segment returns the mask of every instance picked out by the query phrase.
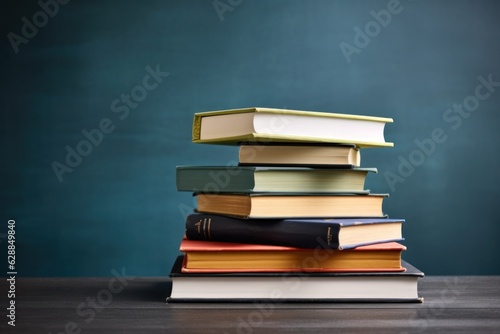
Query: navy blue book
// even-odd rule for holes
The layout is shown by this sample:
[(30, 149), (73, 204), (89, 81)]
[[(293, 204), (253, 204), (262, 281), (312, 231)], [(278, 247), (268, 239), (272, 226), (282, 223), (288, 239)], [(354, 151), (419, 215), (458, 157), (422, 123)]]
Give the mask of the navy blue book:
[(359, 246), (403, 240), (402, 233), (402, 225), (405, 219), (377, 218), (321, 219), (247, 219), (211, 214), (193, 213), (186, 218), (186, 238), (193, 240), (198, 240), (239, 243), (286, 246), (313, 249), (318, 247), (336, 249), (351, 249)]

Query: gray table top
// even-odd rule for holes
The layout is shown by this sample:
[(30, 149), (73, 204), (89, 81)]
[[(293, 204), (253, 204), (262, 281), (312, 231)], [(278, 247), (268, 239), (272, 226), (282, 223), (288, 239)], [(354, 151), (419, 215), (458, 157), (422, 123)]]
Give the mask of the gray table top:
[(429, 276), (419, 280), (419, 291), (425, 300), (423, 304), (415, 303), (359, 303), (277, 304), (173, 303), (167, 304), (165, 300), (170, 288), (170, 279), (161, 277), (138, 277), (120, 282), (112, 278), (17, 278), (15, 288), (15, 327), (8, 325), (9, 301), (6, 297), (9, 286), (4, 278), (0, 284), (2, 292), (2, 319), (0, 323), (0, 332), (5, 333), (143, 333), (273, 333), (286, 332), (303, 333), (360, 332), (379, 333), (436, 332), (443, 333), (458, 332), (463, 333), (500, 332), (500, 276)]

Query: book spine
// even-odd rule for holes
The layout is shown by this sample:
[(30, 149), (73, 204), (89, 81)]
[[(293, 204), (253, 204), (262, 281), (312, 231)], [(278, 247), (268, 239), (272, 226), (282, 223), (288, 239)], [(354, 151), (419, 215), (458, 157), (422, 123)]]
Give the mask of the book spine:
[(201, 125), (201, 117), (195, 114), (194, 117), (193, 121), (192, 136), (192, 141), (194, 142), (199, 140), (200, 139)]
[(272, 245), (314, 249), (319, 247), (324, 248), (339, 249), (339, 241), (338, 239), (340, 227), (338, 224), (333, 224), (281, 219), (241, 219), (225, 216), (210, 214), (190, 214), (186, 220), (186, 238), (193, 240), (197, 240), (242, 243)]

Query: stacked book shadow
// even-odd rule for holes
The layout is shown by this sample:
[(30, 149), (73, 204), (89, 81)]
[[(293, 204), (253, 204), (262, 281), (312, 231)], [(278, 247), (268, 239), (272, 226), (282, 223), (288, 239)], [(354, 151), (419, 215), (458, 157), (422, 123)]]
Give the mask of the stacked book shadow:
[(361, 168), (360, 151), (365, 148), (393, 146), (384, 139), (384, 126), (392, 119), (365, 116), (263, 108), (248, 108), (198, 113), (194, 115), (193, 142), (239, 146), (238, 166), (228, 166), (178, 166), (176, 170), (177, 190), (192, 192), (197, 201), (196, 211), (188, 215), (185, 222), (186, 232), (180, 243), (180, 253), (171, 271), (172, 289), (168, 302), (243, 302), (247, 301), (304, 302), (422, 302), (418, 292), (418, 280), (425, 274), (402, 259), (404, 250), (402, 229), (405, 220), (390, 217), (383, 212), (383, 203), (388, 195), (374, 193), (364, 188), (367, 176), (377, 172), (376, 168)]

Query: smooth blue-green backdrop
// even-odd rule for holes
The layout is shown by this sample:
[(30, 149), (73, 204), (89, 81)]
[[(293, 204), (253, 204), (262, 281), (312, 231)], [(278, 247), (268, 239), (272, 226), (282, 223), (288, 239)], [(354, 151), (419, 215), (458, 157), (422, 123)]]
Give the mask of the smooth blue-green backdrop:
[[(499, 144), (500, 102), (500, 3), (493, 1), (372, 1), (229, 0), (211, 1), (71, 1), (65, 5), (45, 0), (49, 14), (44, 15), (38, 1), (9, 1), (2, 5), (1, 118), (1, 186), (0, 215), (1, 249), (6, 258), (7, 219), (16, 219), (16, 256), (18, 276), (91, 276), (110, 275), (112, 269), (126, 268), (126, 274), (167, 276), (183, 235), (184, 217), (194, 206), (191, 194), (175, 191), (175, 166), (183, 164), (227, 164), (237, 159), (237, 148), (191, 144), (191, 129), (193, 112), (255, 106), (361, 114), (390, 117), (396, 121), (386, 127), (386, 138), (395, 148), (362, 150), (362, 166), (379, 168), (379, 174), (369, 176), (367, 187), (377, 193), (391, 193), (383, 208), (390, 216), (408, 219), (403, 231), (408, 249), (403, 257), (428, 274), (500, 274), (497, 243), (500, 236)], [(87, 154), (80, 162), (73, 156), (72, 171), (61, 172), (61, 183), (53, 168), (64, 164), (69, 150), (79, 149)], [(85, 130), (94, 135), (94, 145), (81, 144)], [(496, 82), (476, 91), (482, 77), (489, 80)], [(453, 109), (453, 105), (465, 104), (473, 111)], [(36, 20), (36, 32), (23, 26)], [(100, 127), (107, 132), (100, 137), (93, 129)], [(429, 143), (434, 132), (440, 140)]]

